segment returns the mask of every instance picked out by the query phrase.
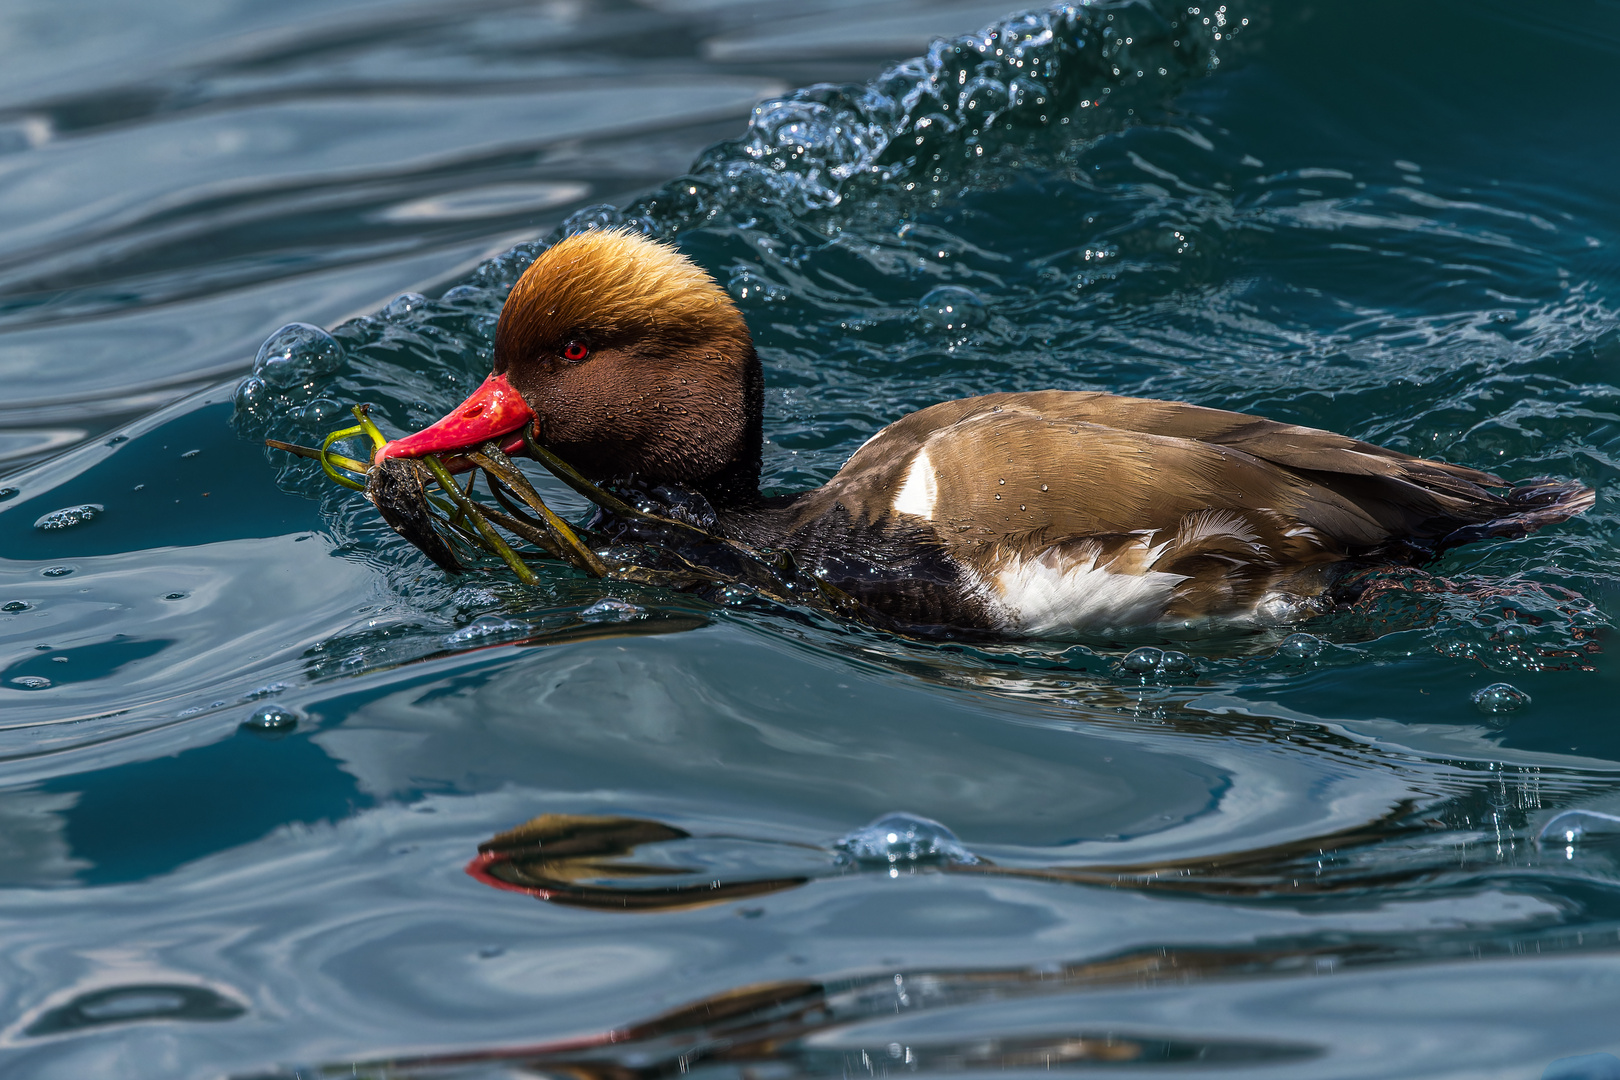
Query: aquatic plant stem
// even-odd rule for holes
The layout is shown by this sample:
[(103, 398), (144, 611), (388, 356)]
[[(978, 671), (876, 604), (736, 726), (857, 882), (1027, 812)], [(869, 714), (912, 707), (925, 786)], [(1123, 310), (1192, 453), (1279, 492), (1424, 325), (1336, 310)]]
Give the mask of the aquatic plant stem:
[(578, 536), (573, 529), (550, 509), (529, 482), (497, 445), (487, 442), (479, 451), (468, 453), (470, 459), (500, 480), (541, 516), (547, 529), (564, 549), (573, 554), (576, 565), (597, 577), (607, 577), (607, 569), (604, 563)]
[(385, 445), (388, 441), (369, 417), (370, 406), (366, 404), (359, 404), (351, 407), (351, 411), (359, 422), (360, 427), (372, 441), (373, 458), (376, 450)]
[(434, 455), (424, 455), (420, 460), (428, 467), (443, 490), (449, 495), (487, 543), (502, 559), (523, 584), (538, 584), (538, 579), (487, 522), (474, 504), (463, 493), (447, 469)]
[(577, 493), (611, 513), (633, 519), (641, 519), (669, 525), (684, 525), (639, 510), (590, 481), (557, 455), (539, 444), (534, 438), (531, 431), (525, 429), (523, 435), (527, 450), (540, 464)]
[(324, 457), (328, 459), (338, 467), (350, 471), (365, 474), (367, 470), (366, 464), (355, 459), (342, 455), (328, 452), (318, 448), (304, 446), (270, 438), (266, 438), (264, 442), (267, 446), (285, 451), (301, 457), (319, 461)]
[[(324, 472), (337, 483), (355, 490), (364, 491), (366, 485), (343, 476), (337, 472), (330, 460), (330, 447), (337, 441), (351, 436), (364, 430), (360, 425), (329, 433), (322, 442), (320, 463)], [(366, 470), (362, 469), (359, 471), (363, 476)]]

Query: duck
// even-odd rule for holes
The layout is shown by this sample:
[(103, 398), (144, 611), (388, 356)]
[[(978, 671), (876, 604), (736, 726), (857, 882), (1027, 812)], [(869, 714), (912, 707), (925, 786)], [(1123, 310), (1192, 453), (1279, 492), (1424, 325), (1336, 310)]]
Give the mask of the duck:
[(1275, 624), (1321, 612), (1346, 568), (1379, 563), (1418, 563), (1465, 542), (1522, 536), (1588, 509), (1596, 495), (1581, 483), (1545, 478), (1515, 484), (1471, 467), (1420, 458), (1328, 431), (1195, 404), (1073, 389), (994, 393), (930, 405), (877, 431), (818, 489), (780, 495), (761, 494), (764, 372), (742, 312), (712, 276), (675, 247), (630, 230), (592, 230), (565, 237), (540, 253), (509, 292), (497, 324), (490, 376), (460, 405), (430, 427), (378, 447), (374, 461), (460, 452), (493, 440), (512, 453), (523, 452), (525, 432), (596, 483), (686, 493), (723, 537), (790, 555), (801, 567), (894, 623), (1029, 637), (1099, 634), (1220, 621)]

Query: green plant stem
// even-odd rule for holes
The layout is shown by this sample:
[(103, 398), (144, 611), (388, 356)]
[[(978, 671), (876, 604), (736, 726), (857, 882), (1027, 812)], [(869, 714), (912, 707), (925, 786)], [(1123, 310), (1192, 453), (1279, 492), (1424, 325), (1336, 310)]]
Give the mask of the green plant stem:
[(367, 464), (343, 455), (323, 451), (319, 448), (309, 447), (268, 438), (264, 440), (266, 445), (298, 456), (320, 461), (324, 456), (338, 467), (364, 475), (368, 469)]
[(473, 503), (462, 492), (447, 469), (434, 455), (424, 455), (420, 460), (428, 467), (443, 490), (449, 495), (487, 543), (502, 559), (523, 584), (536, 584), (538, 579), (488, 523)]
[(361, 428), (373, 442), (373, 457), (376, 450), (387, 444), (387, 440), (369, 417), (369, 405), (362, 404), (351, 407), (351, 411), (356, 417)]
[(554, 535), (559, 544), (574, 557), (570, 560), (578, 567), (597, 577), (607, 577), (607, 569), (604, 563), (577, 535), (572, 528), (549, 508), (533, 487), (498, 446), (491, 442), (484, 444), (480, 451), (469, 452), (469, 458), (499, 479), (540, 515), (548, 531)]

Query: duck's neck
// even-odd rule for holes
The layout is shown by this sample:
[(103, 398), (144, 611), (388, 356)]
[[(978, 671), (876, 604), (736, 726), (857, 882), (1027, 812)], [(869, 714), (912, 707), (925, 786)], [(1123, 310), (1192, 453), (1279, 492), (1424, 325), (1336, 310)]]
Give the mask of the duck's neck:
[(743, 404), (746, 420), (740, 443), (741, 451), (735, 459), (696, 487), (717, 510), (740, 510), (756, 505), (761, 501), (759, 486), (762, 467), (764, 382), (762, 366), (756, 353), (750, 348), (748, 361), (745, 367)]

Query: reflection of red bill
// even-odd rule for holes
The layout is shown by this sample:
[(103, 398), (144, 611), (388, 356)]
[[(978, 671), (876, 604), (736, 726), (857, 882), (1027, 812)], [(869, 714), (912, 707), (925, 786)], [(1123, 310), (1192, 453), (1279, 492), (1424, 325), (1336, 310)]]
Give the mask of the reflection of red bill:
[[(429, 454), (453, 454), (495, 439), (508, 454), (524, 447), (523, 430), (536, 419), (536, 414), (503, 374), (491, 374), (466, 400), (437, 422), (409, 436), (386, 443), (375, 452), (373, 464), (391, 457), (414, 458)], [(471, 467), (465, 460), (452, 458), (444, 463), (454, 472)]]
[(507, 861), (507, 853), (496, 851), (482, 851), (465, 866), (466, 873), (483, 884), (502, 890), (525, 893), (543, 900), (550, 900), (552, 896), (551, 890), (523, 885), (502, 880), (489, 872), (490, 865)]

